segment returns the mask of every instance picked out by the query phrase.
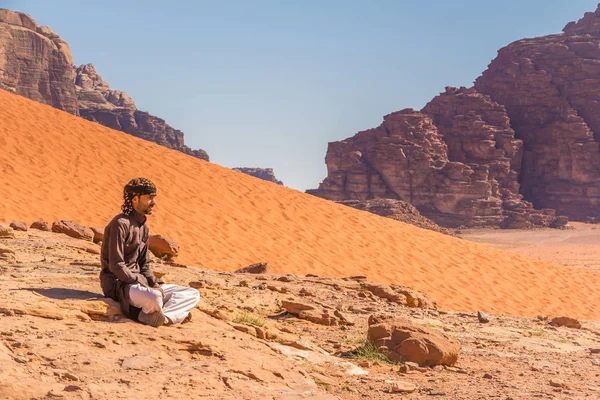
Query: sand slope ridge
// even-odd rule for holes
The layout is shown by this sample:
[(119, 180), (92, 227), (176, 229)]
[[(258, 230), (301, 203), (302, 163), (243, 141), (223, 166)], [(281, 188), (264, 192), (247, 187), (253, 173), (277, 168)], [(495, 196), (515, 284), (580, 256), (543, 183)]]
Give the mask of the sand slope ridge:
[(578, 318), (599, 319), (599, 275), (593, 272), (578, 270), (546, 263), (422, 229), (340, 205), (248, 176), (110, 129), (16, 95), (0, 90), (0, 186), (3, 190), (0, 205), (0, 220), (73, 219), (88, 225), (103, 226), (119, 211), (121, 188), (131, 177), (144, 176), (155, 181), (159, 189), (158, 206), (149, 223), (152, 232), (176, 238), (181, 246), (180, 262), (207, 268), (231, 271), (256, 261), (269, 261), (274, 272), (312, 273), (322, 276), (366, 275), (372, 281), (403, 284), (423, 291), (436, 300), (441, 308), (463, 310), (482, 309), (489, 312), (524, 315), (565, 314)]

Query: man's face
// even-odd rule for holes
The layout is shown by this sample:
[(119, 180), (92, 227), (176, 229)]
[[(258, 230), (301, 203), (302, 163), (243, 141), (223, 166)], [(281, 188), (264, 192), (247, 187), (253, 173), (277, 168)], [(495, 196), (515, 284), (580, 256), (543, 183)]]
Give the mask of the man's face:
[(146, 194), (142, 195), (136, 196), (132, 199), (132, 204), (134, 209), (139, 213), (143, 215), (147, 215), (152, 214), (153, 207), (156, 205), (155, 194)]

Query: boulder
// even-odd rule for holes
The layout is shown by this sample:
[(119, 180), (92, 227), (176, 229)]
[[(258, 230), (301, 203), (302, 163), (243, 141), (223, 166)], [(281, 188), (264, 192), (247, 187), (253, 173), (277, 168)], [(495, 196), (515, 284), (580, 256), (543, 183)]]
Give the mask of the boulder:
[(398, 304), (410, 307), (436, 309), (436, 303), (419, 291), (403, 286), (393, 284), (363, 283), (361, 286), (372, 293), (376, 296)]
[(103, 241), (104, 231), (104, 229), (96, 227), (90, 227), (94, 234), (93, 241), (95, 243), (99, 243)]
[(368, 340), (376, 345), (390, 360), (415, 362), (421, 366), (452, 365), (457, 362), (461, 347), (458, 340), (436, 330), (416, 325), (406, 319), (397, 318), (381, 315), (371, 315), (368, 321), (369, 326), (367, 336)]
[(28, 230), (27, 223), (22, 221), (13, 221), (8, 225), (16, 231), (26, 231)]
[(83, 240), (92, 241), (94, 237), (94, 232), (88, 227), (82, 225), (72, 220), (60, 220), (62, 221), (57, 221), (52, 224), (52, 231), (56, 233), (62, 233), (74, 238)]
[(555, 326), (562, 326), (570, 328), (579, 329), (582, 327), (581, 322), (576, 319), (569, 317), (561, 316), (563, 317), (554, 317), (549, 323), (550, 325)]
[(10, 227), (2, 224), (0, 224), (0, 239), (10, 239), (15, 238), (15, 236), (13, 228)]
[(243, 273), (258, 274), (262, 274), (269, 273), (270, 268), (267, 262), (259, 262), (261, 263), (256, 263), (239, 269), (234, 272), (237, 273)]
[(179, 246), (174, 239), (170, 239), (157, 234), (158, 235), (150, 235), (149, 240), (149, 249), (155, 257), (162, 258), (168, 260), (174, 259), (179, 253)]
[(49, 231), (51, 230), (47, 222), (43, 221), (39, 220), (41, 221), (36, 221), (31, 224), (30, 228), (44, 231)]

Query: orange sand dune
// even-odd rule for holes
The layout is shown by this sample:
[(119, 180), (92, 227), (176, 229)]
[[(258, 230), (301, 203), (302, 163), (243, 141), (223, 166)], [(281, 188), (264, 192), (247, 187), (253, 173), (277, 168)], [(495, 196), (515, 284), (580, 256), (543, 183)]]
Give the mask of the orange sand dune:
[(0, 221), (73, 219), (89, 225), (104, 226), (119, 210), (122, 186), (132, 177), (145, 176), (156, 182), (159, 188), (158, 205), (149, 223), (152, 232), (176, 238), (181, 246), (181, 262), (213, 269), (230, 271), (257, 261), (268, 261), (276, 272), (330, 276), (366, 275), (370, 281), (402, 284), (422, 290), (437, 301), (441, 308), (473, 311), (479, 309), (490, 312), (522, 315), (561, 314), (590, 319), (600, 319), (600, 276), (596, 273), (554, 265), (422, 229), (340, 205), (270, 183), (182, 154), (0, 90)]

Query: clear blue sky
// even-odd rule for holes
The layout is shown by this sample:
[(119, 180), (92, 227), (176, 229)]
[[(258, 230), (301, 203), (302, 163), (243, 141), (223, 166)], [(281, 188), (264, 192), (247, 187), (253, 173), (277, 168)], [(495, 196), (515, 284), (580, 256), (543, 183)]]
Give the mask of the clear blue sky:
[(566, 23), (596, 9), (599, 0), (428, 0), (304, 0), (300, 1), (266, 0), (227, 1), (81, 0), (0, 0), (0, 7), (28, 13), (40, 24), (49, 26), (69, 43), (76, 65), (92, 62), (111, 88), (126, 91), (141, 109), (163, 118), (172, 126), (183, 131), (188, 146), (207, 150), (213, 162), (228, 167), (244, 166), (271, 167), (286, 186), (301, 190), (316, 188), (326, 175), (325, 156), (328, 142), (340, 140), (381, 123), (383, 115), (408, 107), (419, 109), (447, 86), (470, 86), (496, 55), (498, 49), (515, 40), (560, 32)]

